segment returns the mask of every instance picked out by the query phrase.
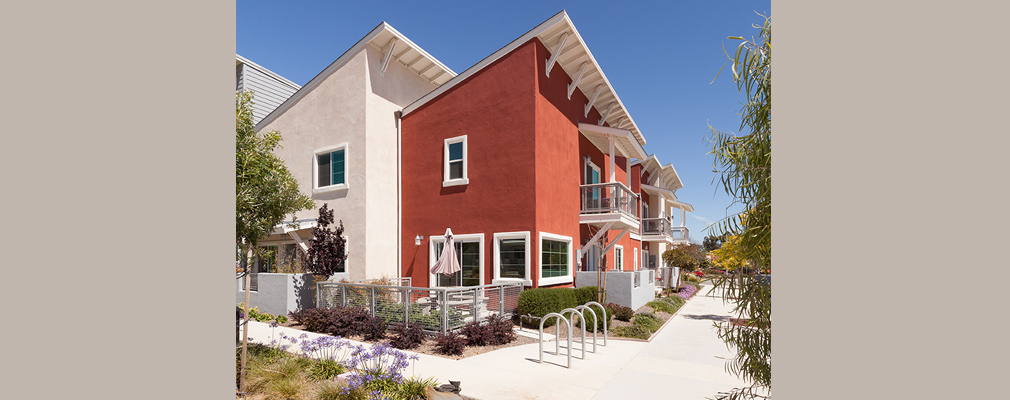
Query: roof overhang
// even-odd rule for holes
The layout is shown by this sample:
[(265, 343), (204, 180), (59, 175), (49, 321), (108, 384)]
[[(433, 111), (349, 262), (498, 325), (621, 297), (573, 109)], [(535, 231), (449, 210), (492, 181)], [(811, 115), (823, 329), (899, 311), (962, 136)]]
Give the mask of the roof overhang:
[(682, 202), (678, 201), (674, 201), (669, 204), (676, 208), (685, 210), (689, 212), (694, 212), (694, 210), (693, 206), (687, 203)]
[(311, 219), (304, 219), (291, 222), (289, 221), (276, 225), (270, 235), (280, 235), (287, 234), (290, 232), (312, 229), (318, 226), (317, 220), (315, 218)]
[(556, 62), (573, 80), (573, 85), (569, 87), (569, 97), (577, 86), (590, 100), (584, 107), (584, 114), (588, 115), (590, 109), (596, 108), (603, 117), (597, 124), (601, 125), (605, 122), (611, 127), (627, 129), (642, 148), (646, 143), (643, 136), (565, 11), (562, 11), (453, 78), (441, 86), (404, 108), (403, 115), (407, 115), (507, 54), (534, 38), (538, 39), (553, 53), (547, 63), (547, 74)]
[(660, 196), (666, 198), (667, 201), (677, 201), (677, 198), (673, 190), (668, 189), (654, 186), (646, 184), (642, 184), (641, 187), (644, 190), (652, 194)]
[(257, 132), (299, 101), (306, 94), (310, 92), (329, 76), (348, 62), (366, 46), (370, 46), (382, 52), (383, 56), (383, 68), (394, 59), (409, 70), (426, 79), (437, 87), (444, 84), (454, 77), (456, 73), (436, 59), (396, 30), (386, 22), (382, 22), (345, 52), (269, 114), (254, 127)]
[(609, 140), (614, 139), (616, 153), (629, 159), (640, 159), (646, 156), (644, 149), (638, 141), (633, 136), (632, 132), (624, 129), (612, 128), (593, 124), (579, 123), (579, 131), (585, 136), (604, 153), (609, 153)]
[(633, 163), (633, 165), (641, 165), (643, 169), (649, 173), (649, 182), (642, 182), (658, 188), (668, 189), (674, 191), (684, 186), (672, 163), (664, 165), (661, 164), (655, 155), (651, 155)]

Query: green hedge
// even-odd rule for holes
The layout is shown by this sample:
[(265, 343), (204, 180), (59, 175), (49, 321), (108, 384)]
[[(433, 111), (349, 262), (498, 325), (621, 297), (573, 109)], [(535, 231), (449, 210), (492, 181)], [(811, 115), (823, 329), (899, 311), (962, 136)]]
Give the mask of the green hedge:
[[(596, 301), (598, 288), (593, 286), (578, 288), (536, 288), (522, 291), (519, 296), (517, 312), (521, 316), (530, 315), (540, 318), (552, 312), (559, 312), (566, 308), (573, 308), (591, 301)], [(599, 307), (592, 307), (598, 313), (597, 317), (602, 319), (597, 323), (601, 330), (603, 322)], [(552, 317), (544, 326), (551, 326), (555, 323), (556, 319)], [(607, 310), (607, 316), (612, 318), (612, 312)]]

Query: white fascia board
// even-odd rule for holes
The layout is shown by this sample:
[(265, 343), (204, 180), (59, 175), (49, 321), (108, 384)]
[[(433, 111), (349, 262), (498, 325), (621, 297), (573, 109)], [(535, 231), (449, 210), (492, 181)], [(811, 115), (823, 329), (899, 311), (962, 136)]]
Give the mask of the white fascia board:
[(631, 131), (624, 129), (608, 127), (594, 124), (584, 123), (579, 123), (578, 128), (580, 132), (587, 133), (612, 136), (616, 139), (620, 138), (631, 144), (631, 149), (625, 148), (628, 146), (622, 146), (622, 150), (625, 150), (626, 154), (632, 158), (643, 159), (647, 156), (641, 145), (633, 136)]
[(402, 42), (406, 44), (421, 54), (447, 73), (455, 75), (453, 71), (397, 31), (391, 26), (383, 21), (361, 39), (353, 45), (329, 65), (264, 118), (253, 129), (257, 132), (295, 104), (306, 94), (314, 89), (331, 74), (342, 67), (348, 62), (369, 43), (384, 31), (389, 31)]
[(673, 201), (669, 204), (676, 208), (685, 210), (689, 212), (694, 212), (694, 209), (692, 205), (679, 201)]
[(676, 201), (676, 197), (673, 190), (667, 189), (646, 184), (642, 184), (641, 188), (647, 191), (663, 196), (672, 201)]

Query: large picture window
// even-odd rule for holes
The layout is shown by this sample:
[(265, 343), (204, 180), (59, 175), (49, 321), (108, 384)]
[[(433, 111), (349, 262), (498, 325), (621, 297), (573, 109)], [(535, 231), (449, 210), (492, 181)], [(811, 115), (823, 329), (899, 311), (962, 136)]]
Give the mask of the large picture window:
[(313, 166), (314, 184), (313, 193), (320, 193), (348, 188), (347, 181), (347, 143), (314, 151), (315, 160)]
[(521, 282), (527, 285), (533, 285), (529, 273), (530, 259), (530, 232), (520, 232), (494, 233), (494, 256), (494, 283), (501, 282)]
[(570, 237), (540, 232), (540, 254), (539, 285), (547, 285), (573, 282), (572, 263), (572, 240)]

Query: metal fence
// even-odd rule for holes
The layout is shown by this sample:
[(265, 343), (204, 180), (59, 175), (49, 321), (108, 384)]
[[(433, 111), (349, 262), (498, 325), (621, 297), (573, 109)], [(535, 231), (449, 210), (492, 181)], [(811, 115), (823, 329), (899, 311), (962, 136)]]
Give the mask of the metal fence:
[(444, 332), (455, 330), (472, 321), (478, 321), (496, 314), (508, 316), (515, 316), (519, 294), (523, 289), (522, 283), (474, 286), (468, 287), (439, 287), (431, 288), (343, 282), (317, 282), (317, 307), (331, 308), (336, 306), (365, 308), (374, 316), (383, 318), (388, 323), (402, 323), (409, 326), (417, 324), (427, 331)]

